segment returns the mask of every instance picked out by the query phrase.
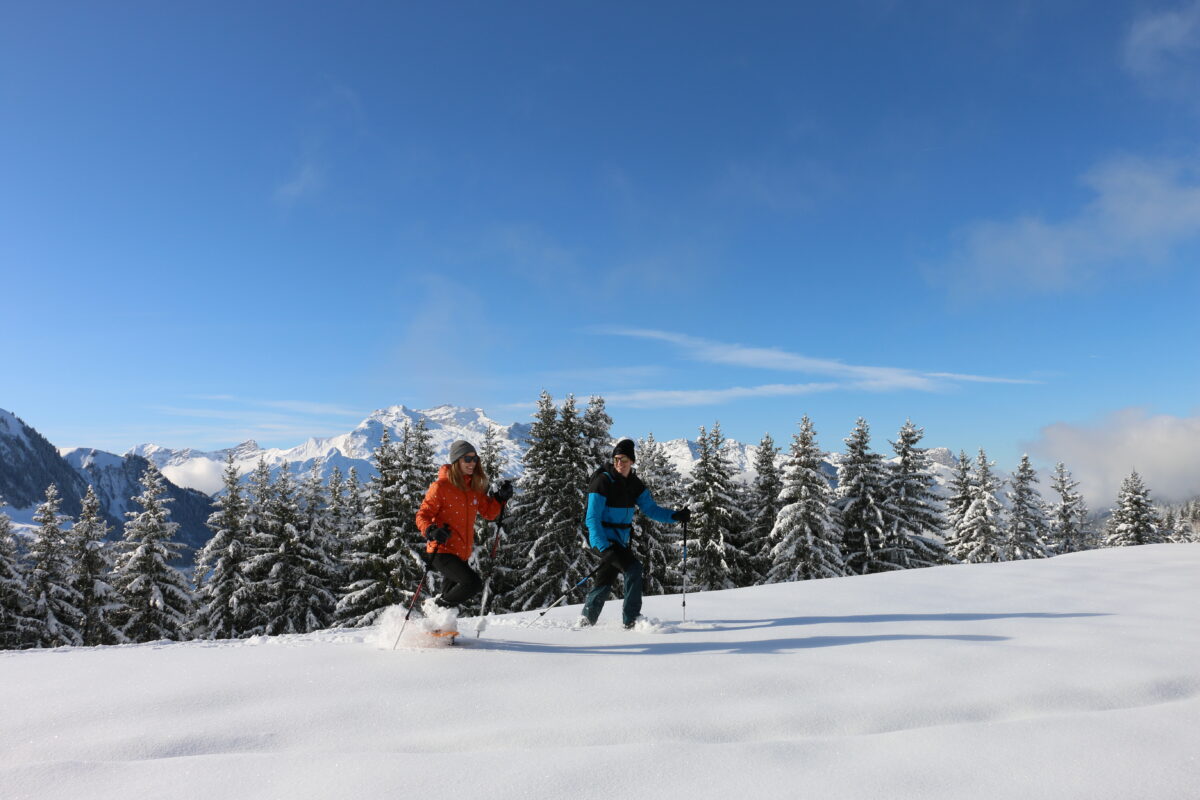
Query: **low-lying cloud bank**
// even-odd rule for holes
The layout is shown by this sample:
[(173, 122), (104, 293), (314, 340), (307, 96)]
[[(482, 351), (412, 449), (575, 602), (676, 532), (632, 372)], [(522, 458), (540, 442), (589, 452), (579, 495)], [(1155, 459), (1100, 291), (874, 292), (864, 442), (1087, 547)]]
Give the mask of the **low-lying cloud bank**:
[[(1184, 417), (1150, 414), (1147, 409), (1134, 407), (1117, 411), (1095, 423), (1083, 425), (1061, 422), (1044, 427), (1038, 440), (1027, 445), (1029, 453), (1050, 462), (1062, 461), (1073, 474), (1093, 510), (1112, 508), (1122, 481), (1135, 469), (1142, 475), (1153, 499), (1160, 502), (1176, 502), (1200, 495), (1200, 416)], [(1042, 493), (1049, 498), (1049, 475), (1042, 475)]]

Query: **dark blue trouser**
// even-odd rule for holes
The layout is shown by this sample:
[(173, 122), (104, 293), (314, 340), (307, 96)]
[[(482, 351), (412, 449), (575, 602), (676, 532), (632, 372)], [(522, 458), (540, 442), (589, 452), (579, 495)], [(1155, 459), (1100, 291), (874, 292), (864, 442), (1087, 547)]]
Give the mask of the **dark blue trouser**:
[(619, 572), (624, 573), (624, 588), (623, 621), (626, 625), (634, 623), (640, 613), (642, 604), (643, 574), (641, 564), (629, 549), (615, 543), (604, 551), (602, 565), (594, 577), (594, 586), (588, 593), (583, 608), (583, 614), (594, 625), (598, 619), (604, 604), (611, 595), (614, 580)]

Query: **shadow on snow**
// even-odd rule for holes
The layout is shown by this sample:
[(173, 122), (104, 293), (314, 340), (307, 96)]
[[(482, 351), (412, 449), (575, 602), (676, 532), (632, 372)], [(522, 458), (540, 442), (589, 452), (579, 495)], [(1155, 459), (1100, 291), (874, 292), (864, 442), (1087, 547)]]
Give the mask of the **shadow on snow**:
[(1015, 612), (999, 613), (889, 614), (783, 618), (748, 620), (691, 620), (706, 627), (696, 630), (683, 629), (667, 634), (629, 634), (633, 639), (627, 643), (583, 644), (536, 643), (505, 640), (486, 640), (479, 643), (488, 648), (528, 653), (616, 655), (626, 654), (665, 655), (716, 653), (746, 654), (783, 653), (819, 648), (899, 641), (942, 640), (987, 643), (1011, 640), (1010, 636), (983, 634), (871, 634), (843, 636), (818, 636), (758, 639), (751, 641), (697, 641), (676, 639), (681, 635), (775, 627), (789, 627), (825, 624), (914, 622), (968, 622), (1007, 619), (1059, 619), (1107, 616), (1103, 613), (1060, 613)]

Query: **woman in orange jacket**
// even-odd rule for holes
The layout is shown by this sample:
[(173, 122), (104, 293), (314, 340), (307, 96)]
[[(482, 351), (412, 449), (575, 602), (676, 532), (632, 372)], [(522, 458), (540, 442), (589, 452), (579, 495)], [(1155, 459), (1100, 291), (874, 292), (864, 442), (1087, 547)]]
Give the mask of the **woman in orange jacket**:
[(482, 584), (480, 577), (467, 563), (473, 550), (475, 521), (478, 513), (488, 520), (494, 520), (513, 493), (512, 483), (507, 480), (489, 494), (489, 481), (474, 447), (463, 439), (451, 444), (448, 463), (440, 467), (438, 478), (428, 489), (416, 517), (416, 524), (427, 540), (426, 557), (431, 567), (444, 577), (443, 592), (432, 602), (443, 608), (457, 607), (480, 591)]

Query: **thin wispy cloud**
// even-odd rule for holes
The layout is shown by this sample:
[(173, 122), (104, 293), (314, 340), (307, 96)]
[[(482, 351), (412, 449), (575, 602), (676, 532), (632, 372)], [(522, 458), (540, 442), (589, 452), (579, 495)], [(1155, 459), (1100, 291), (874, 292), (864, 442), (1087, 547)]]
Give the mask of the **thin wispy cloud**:
[[(834, 383), (803, 385), (821, 387), (821, 391), (837, 388), (877, 391), (912, 390), (933, 392), (945, 390), (949, 384), (956, 382), (973, 382), (1015, 384), (1032, 384), (1032, 380), (942, 372), (924, 372), (907, 368), (853, 365), (834, 360), (817, 358), (773, 348), (754, 347), (718, 342), (684, 334), (649, 329), (617, 328), (599, 328), (600, 333), (666, 342), (679, 348), (689, 360), (729, 366), (830, 376), (841, 380)], [(759, 387), (761, 395), (770, 387)], [(723, 391), (748, 391), (744, 388)]]
[(1186, 101), (1193, 104), (1197, 102), (1195, 91), (1200, 85), (1200, 0), (1175, 7), (1148, 13), (1134, 20), (1124, 41), (1122, 54), (1124, 66), (1152, 93)]
[(603, 396), (608, 404), (637, 408), (650, 408), (718, 405), (742, 399), (807, 395), (844, 388), (844, 384), (830, 383), (811, 383), (807, 384), (773, 384), (749, 387), (734, 387), (722, 389), (680, 390), (644, 390), (610, 393)]
[(595, 367), (548, 371), (539, 375), (544, 381), (556, 383), (577, 381), (602, 382), (613, 384), (628, 384), (639, 383), (651, 378), (660, 376), (664, 371), (663, 367), (656, 365), (635, 366)]
[(1124, 156), (1102, 163), (1083, 176), (1082, 183), (1093, 193), (1093, 199), (1072, 216), (1053, 222), (1031, 214), (1004, 221), (979, 221), (968, 226), (959, 233), (960, 246), (947, 262), (929, 271), (930, 279), (963, 294), (989, 294), (997, 291), (1056, 293), (1090, 286), (1105, 278), (1127, 277), (1164, 267), (1178, 247), (1200, 237), (1200, 159), (1148, 160)]
[(716, 180), (712, 192), (717, 200), (782, 214), (797, 214), (811, 212), (821, 200), (842, 191), (841, 180), (824, 164), (816, 160), (793, 162), (761, 161), (741, 161), (730, 163), (723, 174)]
[(290, 178), (275, 189), (274, 196), (277, 203), (286, 207), (290, 207), (319, 193), (324, 185), (324, 170), (312, 160), (305, 160), (297, 169)]

